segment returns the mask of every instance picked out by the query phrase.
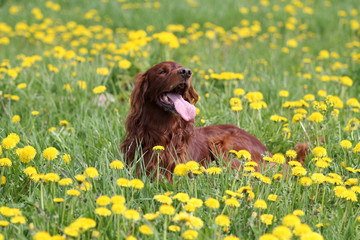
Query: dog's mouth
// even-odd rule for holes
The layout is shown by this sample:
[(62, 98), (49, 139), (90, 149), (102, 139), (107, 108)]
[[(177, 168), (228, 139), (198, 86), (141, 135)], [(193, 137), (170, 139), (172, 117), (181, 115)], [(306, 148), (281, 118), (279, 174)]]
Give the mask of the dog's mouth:
[(188, 85), (184, 83), (180, 83), (182, 84), (177, 85), (173, 90), (160, 94), (159, 99), (160, 104), (165, 108), (163, 109), (170, 111), (178, 113), (185, 121), (190, 121), (194, 119), (196, 114), (196, 107), (184, 99), (183, 96), (188, 87)]

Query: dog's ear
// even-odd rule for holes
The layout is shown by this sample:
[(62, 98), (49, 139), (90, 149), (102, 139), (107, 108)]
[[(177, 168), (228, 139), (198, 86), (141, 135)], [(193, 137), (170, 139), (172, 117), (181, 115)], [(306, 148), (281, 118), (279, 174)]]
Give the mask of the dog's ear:
[(196, 104), (199, 98), (199, 97), (193, 86), (191, 80), (190, 82), (190, 86), (188, 90), (186, 92), (184, 96), (184, 99), (193, 104)]
[(147, 75), (142, 73), (140, 73), (136, 75), (135, 80), (135, 86), (131, 94), (130, 101), (131, 109), (130, 107), (130, 112), (127, 118), (126, 123), (126, 127), (128, 131), (134, 128), (140, 119), (145, 102), (145, 95), (147, 91), (148, 88), (148, 84)]

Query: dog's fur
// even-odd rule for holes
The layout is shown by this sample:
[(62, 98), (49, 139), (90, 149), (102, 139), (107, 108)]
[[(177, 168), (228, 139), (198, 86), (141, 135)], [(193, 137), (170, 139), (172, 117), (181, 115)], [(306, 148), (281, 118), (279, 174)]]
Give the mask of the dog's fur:
[[(233, 125), (227, 124), (195, 128), (193, 119), (184, 119), (173, 106), (165, 104), (163, 100), (165, 94), (171, 92), (177, 92), (186, 101), (194, 105), (198, 100), (198, 96), (192, 84), (191, 70), (184, 68), (176, 62), (163, 62), (154, 66), (142, 74), (138, 74), (136, 84), (131, 96), (131, 109), (126, 121), (126, 136), (121, 146), (121, 150), (125, 155), (128, 163), (133, 164), (137, 161), (136, 156), (136, 151), (142, 150), (144, 164), (148, 173), (154, 172), (157, 168), (158, 163), (157, 158), (153, 153), (152, 148), (157, 145), (165, 146), (165, 150), (160, 153), (159, 167), (168, 180), (172, 183), (172, 173), (177, 162), (185, 162), (193, 160), (205, 165), (209, 162), (217, 159), (216, 154), (220, 154), (223, 159), (231, 160), (232, 167), (237, 169), (242, 166), (240, 161), (229, 157), (229, 150), (246, 150), (251, 154), (252, 160), (259, 164), (262, 159), (262, 155), (267, 151), (271, 157), (271, 154), (264, 144), (251, 134)], [(301, 147), (300, 150), (303, 158), (305, 149)], [(136, 163), (138, 167), (141, 163)]]

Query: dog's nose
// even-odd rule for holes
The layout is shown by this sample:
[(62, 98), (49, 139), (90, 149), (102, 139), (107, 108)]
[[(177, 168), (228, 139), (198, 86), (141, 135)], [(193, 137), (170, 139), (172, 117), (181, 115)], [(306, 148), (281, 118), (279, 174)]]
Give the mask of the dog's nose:
[(178, 74), (179, 74), (186, 80), (192, 75), (192, 71), (190, 69), (186, 68), (182, 68), (178, 70)]

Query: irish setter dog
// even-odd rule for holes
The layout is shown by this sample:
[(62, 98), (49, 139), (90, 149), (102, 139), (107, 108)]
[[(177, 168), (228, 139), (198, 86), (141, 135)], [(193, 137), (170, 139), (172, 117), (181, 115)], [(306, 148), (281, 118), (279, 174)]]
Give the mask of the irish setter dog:
[[(233, 125), (228, 124), (194, 128), (194, 121), (196, 111), (195, 104), (198, 100), (198, 96), (192, 84), (192, 73), (190, 69), (186, 68), (175, 62), (161, 62), (143, 73), (137, 75), (137, 81), (131, 95), (131, 105), (130, 112), (126, 120), (126, 136), (121, 146), (121, 150), (125, 155), (129, 164), (136, 164), (139, 172), (142, 164), (148, 174), (156, 171), (158, 163), (161, 172), (171, 183), (173, 169), (178, 162), (196, 161), (204, 165), (220, 156), (225, 159), (229, 159), (229, 150), (246, 150), (251, 154), (252, 160), (259, 164), (265, 151), (271, 154), (264, 144), (251, 134)], [(152, 148), (157, 145), (162, 145), (166, 149), (160, 153), (159, 164)], [(238, 159), (231, 159), (232, 168), (238, 169), (242, 165)]]

